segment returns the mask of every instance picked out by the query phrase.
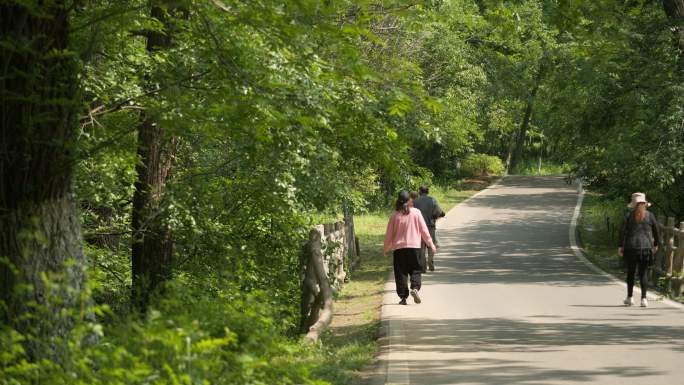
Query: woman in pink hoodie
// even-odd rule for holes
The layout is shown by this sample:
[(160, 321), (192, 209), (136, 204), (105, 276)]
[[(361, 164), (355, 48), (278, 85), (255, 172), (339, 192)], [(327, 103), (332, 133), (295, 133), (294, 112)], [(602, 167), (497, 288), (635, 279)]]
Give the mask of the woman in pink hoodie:
[[(418, 293), (421, 286), (421, 275), (420, 256), (421, 238), (436, 254), (437, 250), (430, 236), (429, 231), (420, 210), (411, 207), (411, 198), (407, 191), (401, 190), (395, 205), (395, 210), (388, 223), (384, 244), (384, 256), (388, 255), (393, 250), (393, 263), (397, 294), (401, 299), (399, 304), (406, 305), (406, 299), (410, 292), (416, 304), (422, 302)], [(410, 291), (406, 280), (410, 275)]]

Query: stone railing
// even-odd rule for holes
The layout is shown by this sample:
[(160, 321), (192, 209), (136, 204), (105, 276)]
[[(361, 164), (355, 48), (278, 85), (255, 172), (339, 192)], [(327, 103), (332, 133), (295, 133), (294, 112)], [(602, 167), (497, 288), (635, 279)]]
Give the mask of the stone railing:
[(316, 226), (309, 232), (309, 238), (302, 251), (303, 262), (301, 310), (301, 321), (300, 328), (306, 339), (315, 342), (332, 321), (333, 311), (333, 298), (336, 292), (340, 290), (347, 277), (347, 271), (358, 263), (360, 258), (358, 243), (354, 229), (353, 217), (349, 214), (344, 221)]
[(661, 237), (660, 244), (662, 245), (656, 255), (655, 265), (653, 270), (656, 277), (665, 277), (670, 284), (670, 288), (675, 296), (680, 296), (684, 285), (684, 222), (680, 222), (678, 227), (675, 227), (675, 217), (668, 217), (666, 220), (662, 217), (658, 217), (658, 224), (661, 230)]

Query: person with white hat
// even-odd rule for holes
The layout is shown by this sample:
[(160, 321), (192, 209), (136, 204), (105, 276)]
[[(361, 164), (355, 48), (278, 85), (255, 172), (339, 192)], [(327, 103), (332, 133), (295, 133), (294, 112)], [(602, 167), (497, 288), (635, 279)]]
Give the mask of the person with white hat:
[(653, 262), (654, 255), (657, 250), (660, 237), (658, 225), (655, 216), (646, 209), (651, 205), (647, 200), (644, 193), (637, 192), (632, 194), (628, 212), (625, 216), (620, 230), (618, 255), (624, 257), (627, 268), (627, 296), (623, 302), (627, 307), (634, 304), (632, 297), (635, 280), (635, 274), (638, 269), (641, 291), (641, 307), (648, 307), (647, 294), (647, 278), (646, 271)]

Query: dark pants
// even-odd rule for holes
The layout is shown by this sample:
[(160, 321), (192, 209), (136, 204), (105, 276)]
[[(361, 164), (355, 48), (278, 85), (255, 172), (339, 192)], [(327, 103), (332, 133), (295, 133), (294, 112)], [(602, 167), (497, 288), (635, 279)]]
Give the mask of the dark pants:
[(409, 296), (409, 289), (407, 281), (407, 278), (410, 277), (410, 288), (413, 289), (420, 290), (421, 286), (421, 267), (419, 263), (420, 253), (420, 249), (416, 248), (405, 248), (394, 250), (393, 254), (394, 276), (395, 274), (396, 291), (400, 298), (404, 299)]
[[(420, 262), (423, 273), (426, 273), (428, 268), (432, 271), (434, 270), (434, 254), (431, 248), (423, 241), (421, 241), (420, 258)], [(436, 226), (428, 226), (429, 233), (436, 247), (438, 243), (436, 236)]]
[(645, 298), (647, 293), (647, 273), (646, 273), (652, 257), (652, 251), (649, 249), (624, 249), (624, 256), (627, 269), (627, 279), (626, 277), (628, 292), (628, 297), (632, 297), (633, 293), (633, 287), (635, 283), (635, 274), (638, 269), (642, 298)]

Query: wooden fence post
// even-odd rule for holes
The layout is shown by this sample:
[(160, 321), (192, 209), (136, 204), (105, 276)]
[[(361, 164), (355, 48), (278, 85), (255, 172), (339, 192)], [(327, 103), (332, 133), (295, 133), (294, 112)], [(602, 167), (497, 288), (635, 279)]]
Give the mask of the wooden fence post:
[(305, 339), (312, 342), (317, 341), (320, 335), (331, 322), (333, 317), (333, 294), (324, 262), (324, 257), (322, 249), (322, 241), (324, 234), (323, 226), (318, 226), (310, 232), (310, 248), (313, 271), (317, 280), (320, 291), (318, 298), (315, 302), (312, 311), (312, 316), (315, 312), (316, 317), (309, 317), (310, 322), (316, 320), (308, 329)]
[(681, 275), (684, 271), (684, 230), (684, 222), (680, 222), (679, 229), (673, 228), (672, 230), (677, 240), (677, 245), (673, 250), (674, 258), (673, 276), (671, 279), (671, 283), (673, 294), (677, 297), (681, 295), (684, 282), (684, 277)]
[[(665, 249), (664, 240), (665, 218), (660, 215), (656, 217), (657, 225), (660, 229), (658, 243), (660, 246), (655, 256), (655, 272), (656, 278), (665, 275)], [(656, 280), (651, 281), (655, 282)]]
[(352, 211), (346, 203), (343, 207), (344, 216), (343, 220), (345, 228), (345, 239), (347, 246), (347, 253), (346, 258), (348, 258), (348, 265), (353, 268), (358, 266), (360, 259), (360, 254), (358, 242), (355, 232), (354, 217)]
[(667, 277), (672, 277), (673, 273), (674, 233), (674, 217), (668, 217), (667, 220), (664, 231), (663, 231), (665, 239), (665, 258), (666, 268), (665, 272)]
[(320, 289), (317, 280), (313, 263), (311, 243), (314, 235), (312, 230), (306, 243), (302, 249), (302, 256), (304, 268), (302, 279), (302, 294), (300, 308), (300, 333), (306, 333), (311, 325), (315, 320), (311, 321), (312, 318), (317, 319), (318, 308), (321, 308), (316, 303), (320, 293)]
[(310, 231), (308, 240), (302, 251), (304, 269), (302, 279), (301, 317), (300, 330), (308, 341), (317, 341), (320, 335), (331, 323), (333, 316), (333, 297), (348, 277), (346, 267), (353, 261), (358, 249), (351, 215), (346, 215), (348, 220), (319, 225)]
[(684, 222), (680, 222), (679, 226), (679, 230), (673, 229), (674, 237), (677, 241), (677, 246), (674, 246), (674, 250), (673, 255), (674, 255), (673, 268), (673, 274), (680, 276), (684, 270), (684, 249), (682, 241), (684, 240), (683, 237), (682, 229), (684, 229)]

